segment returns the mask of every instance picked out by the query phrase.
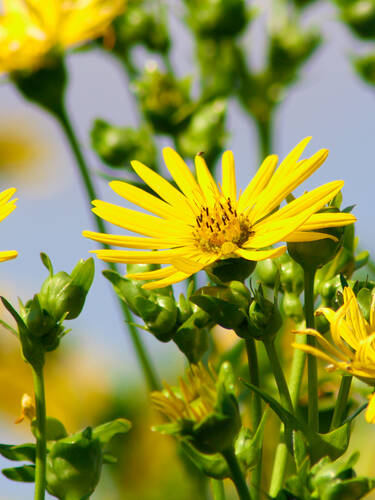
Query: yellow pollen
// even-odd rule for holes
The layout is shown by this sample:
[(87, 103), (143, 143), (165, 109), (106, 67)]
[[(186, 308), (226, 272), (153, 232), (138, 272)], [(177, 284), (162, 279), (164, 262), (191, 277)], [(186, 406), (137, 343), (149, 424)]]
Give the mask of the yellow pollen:
[(242, 214), (238, 215), (235, 207), (232, 201), (228, 198), (218, 199), (213, 207), (203, 207), (199, 216), (196, 217), (196, 226), (193, 232), (197, 247), (204, 252), (209, 252), (224, 255), (228, 255), (232, 253), (246, 242), (253, 233), (251, 226), (246, 216)]

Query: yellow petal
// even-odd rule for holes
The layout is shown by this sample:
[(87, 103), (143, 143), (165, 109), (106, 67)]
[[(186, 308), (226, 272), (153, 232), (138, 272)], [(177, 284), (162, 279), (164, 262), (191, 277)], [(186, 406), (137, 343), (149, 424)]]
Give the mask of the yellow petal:
[(200, 155), (195, 156), (195, 166), (198, 182), (206, 200), (209, 205), (213, 206), (220, 197), (220, 193), (218, 189), (217, 185), (210, 172), (203, 157)]
[(370, 399), (365, 415), (365, 418), (368, 423), (375, 423), (375, 393), (374, 393), (370, 396), (369, 400)]
[(271, 155), (266, 158), (261, 165), (258, 171), (252, 180), (241, 195), (239, 199), (238, 206), (238, 211), (243, 212), (247, 208), (251, 208), (256, 201), (257, 197), (267, 185), (273, 174), (275, 170), (277, 164), (278, 158), (276, 155)]
[(182, 281), (189, 277), (191, 275), (181, 272), (177, 272), (170, 276), (170, 277), (155, 281), (147, 283), (142, 285), (142, 288), (150, 290), (155, 289), (166, 287), (171, 285)]
[(235, 171), (235, 166), (234, 157), (232, 151), (225, 151), (222, 157), (222, 190), (224, 197), (229, 198), (233, 201), (237, 201), (237, 193)]
[(186, 253), (186, 249), (177, 249), (154, 251), (136, 251), (114, 250), (102, 249), (104, 250), (92, 250), (91, 252), (96, 254), (97, 257), (107, 262), (130, 263), (141, 263), (168, 264), (175, 258), (182, 256)]
[(116, 246), (127, 248), (152, 249), (166, 249), (175, 246), (179, 246), (176, 241), (172, 241), (172, 237), (167, 240), (163, 238), (146, 238), (131, 236), (117, 235), (113, 235), (88, 231), (82, 231), (83, 236), (107, 245)]
[(241, 257), (248, 260), (257, 261), (261, 261), (269, 258), (273, 258), (278, 257), (284, 254), (286, 250), (286, 246), (282, 246), (275, 249), (267, 250), (257, 250), (237, 249), (235, 253)]
[(316, 229), (323, 228), (342, 226), (350, 224), (356, 222), (357, 219), (354, 215), (345, 213), (318, 213), (311, 216), (303, 225), (299, 230), (306, 231), (311, 231)]
[(144, 180), (145, 183), (162, 198), (168, 203), (181, 211), (185, 211), (190, 212), (193, 207), (188, 202), (185, 196), (161, 176), (148, 167), (137, 161), (132, 161), (131, 164), (133, 168), (139, 177)]
[(176, 269), (172, 266), (169, 266), (164, 268), (158, 269), (152, 271), (148, 271), (136, 273), (128, 273), (125, 277), (129, 279), (136, 280), (144, 280), (159, 279), (168, 277), (176, 273)]
[(161, 217), (174, 220), (180, 218), (185, 221), (190, 222), (192, 218), (192, 214), (184, 211), (179, 212), (173, 207), (160, 199), (133, 185), (120, 181), (113, 181), (109, 183), (109, 185), (113, 191), (127, 200)]
[(330, 239), (334, 241), (338, 241), (339, 240), (335, 237), (326, 233), (315, 232), (311, 231), (301, 231), (299, 227), (299, 231), (295, 231), (284, 238), (284, 242), (307, 242), (320, 240), (325, 239)]
[(13, 259), (17, 257), (18, 253), (17, 251), (0, 251), (0, 262), (2, 262)]
[(201, 190), (191, 171), (178, 153), (170, 148), (163, 148), (163, 157), (166, 165), (173, 178), (183, 193), (192, 200), (197, 200), (199, 204), (203, 204), (204, 200)]

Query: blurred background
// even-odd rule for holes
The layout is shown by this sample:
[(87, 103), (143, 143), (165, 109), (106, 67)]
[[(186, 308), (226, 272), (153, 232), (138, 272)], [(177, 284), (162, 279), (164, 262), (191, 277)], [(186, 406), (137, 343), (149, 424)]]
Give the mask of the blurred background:
[[(124, 18), (104, 40), (98, 41), (87, 50), (71, 53), (67, 58), (70, 81), (67, 92), (67, 104), (101, 198), (116, 203), (120, 201), (108, 188), (107, 177), (127, 178), (131, 176), (126, 157), (138, 150), (129, 146), (121, 159), (113, 159), (101, 134), (106, 126), (138, 128), (146, 122), (144, 136), (134, 139), (138, 148), (161, 168), (160, 151), (164, 145), (177, 146), (189, 161), (189, 150), (198, 151), (200, 138), (206, 141), (212, 164), (217, 161), (223, 148), (234, 151), (239, 187), (245, 187), (255, 172), (267, 148), (282, 157), (305, 136), (313, 136), (307, 155), (325, 146), (331, 151), (328, 160), (300, 189), (309, 189), (335, 179), (344, 179), (344, 206), (354, 204), (360, 247), (373, 252), (375, 246), (373, 205), (375, 184), (374, 160), (375, 90), (372, 86), (371, 59), (361, 65), (358, 58), (374, 50), (373, 30), (367, 26), (371, 16), (365, 1), (351, 3), (363, 5), (352, 18), (342, 5), (327, 1), (245, 1), (250, 13), (243, 28), (230, 27), (224, 38), (203, 36), (194, 17), (194, 1), (129, 1)], [(173, 442), (148, 430), (157, 417), (150, 415), (147, 390), (110, 286), (101, 274), (103, 266), (96, 260), (96, 276), (83, 313), (69, 325), (72, 329), (59, 350), (51, 355), (46, 368), (48, 413), (63, 420), (70, 432), (114, 417), (123, 416), (135, 422), (134, 429), (122, 443), (120, 465), (103, 477), (93, 498), (111, 500), (141, 498), (145, 500), (205, 498), (199, 476), (195, 481), (185, 481), (188, 465), (178, 460)], [(14, 305), (18, 297), (25, 301), (38, 290), (47, 273), (38, 256), (42, 250), (50, 256), (56, 270), (69, 271), (97, 245), (81, 236), (81, 230), (94, 228), (72, 154), (57, 124), (52, 117), (23, 99), (5, 77), (0, 86), (0, 188), (17, 187), (18, 209), (1, 224), (1, 249), (17, 249), (20, 257), (1, 266), (1, 291)], [(12, 443), (32, 439), (27, 424), (13, 425), (20, 412), (20, 400), (24, 392), (32, 392), (31, 372), (21, 359), (17, 342), (5, 331), (0, 331), (0, 442)], [(166, 84), (187, 109), (190, 124), (176, 134), (170, 133), (171, 124), (161, 124), (147, 110), (147, 98), (160, 74), (173, 70), (174, 79)], [(144, 330), (141, 335), (162, 377), (173, 382), (184, 366), (184, 359), (175, 345), (160, 343)], [(359, 417), (351, 449), (362, 449), (358, 472), (374, 476), (375, 428)], [(33, 487), (11, 482), (0, 475), (0, 500), (32, 499)], [(268, 74), (270, 40), (277, 45), (278, 29), (288, 41), (279, 51), (280, 71), (286, 70), (285, 80), (278, 81)], [(136, 30), (142, 12), (156, 17), (156, 23), (143, 32), (158, 34), (162, 40), (145, 40)], [(251, 97), (265, 105), (272, 127), (272, 141), (266, 136), (256, 107)], [(247, 75), (246, 84), (235, 83), (245, 61), (255, 78)], [(197, 101), (211, 107), (191, 126)], [(218, 346), (235, 341), (229, 333), (217, 334)], [(282, 51), (297, 54), (290, 70)], [(201, 132), (201, 121), (214, 123), (210, 130)], [(178, 494), (176, 488), (184, 479), (187, 489)], [(151, 123), (156, 144), (148, 144)], [(263, 150), (259, 145), (259, 131), (263, 133)], [(9, 466), (9, 462), (0, 458), (0, 467)], [(177, 128), (185, 121), (183, 116), (176, 120)], [(241, 48), (241, 57), (235, 58), (237, 46)], [(161, 104), (162, 96), (156, 94), (156, 103)], [(92, 152), (92, 140), (99, 154)]]

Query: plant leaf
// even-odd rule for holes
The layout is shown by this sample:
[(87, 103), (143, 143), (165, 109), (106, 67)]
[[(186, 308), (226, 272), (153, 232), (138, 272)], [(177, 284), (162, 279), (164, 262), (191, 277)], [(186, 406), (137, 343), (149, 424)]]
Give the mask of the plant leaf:
[(17, 467), (5, 469), (1, 470), (5, 477), (14, 481), (23, 482), (35, 482), (35, 466), (31, 465)]

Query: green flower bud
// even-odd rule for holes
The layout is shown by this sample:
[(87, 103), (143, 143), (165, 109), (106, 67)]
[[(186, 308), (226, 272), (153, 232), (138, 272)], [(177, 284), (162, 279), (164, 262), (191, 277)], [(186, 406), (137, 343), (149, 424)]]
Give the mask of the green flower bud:
[(177, 136), (177, 148), (183, 157), (187, 157), (194, 158), (199, 151), (202, 151), (206, 161), (210, 165), (214, 164), (218, 156), (222, 151), (226, 137), (224, 123), (227, 106), (225, 101), (221, 99), (217, 99), (202, 106), (193, 114), (188, 126)]
[(175, 135), (184, 124), (187, 117), (191, 114), (192, 106), (190, 99), (190, 78), (178, 80), (170, 73), (165, 74), (160, 72), (156, 65), (150, 65), (146, 69), (143, 75), (135, 84), (135, 90), (140, 100), (142, 111), (147, 119), (153, 126), (156, 132)]
[(339, 274), (333, 278), (323, 283), (320, 287), (320, 293), (322, 300), (322, 306), (332, 308), (337, 309), (339, 305), (336, 299), (337, 291), (342, 290), (341, 282)]
[(92, 146), (103, 162), (112, 167), (116, 168), (127, 167), (134, 158), (152, 168), (156, 166), (156, 150), (152, 135), (146, 126), (139, 129), (133, 129), (129, 127), (118, 127), (111, 125), (103, 120), (96, 120), (91, 131), (91, 138)]
[(187, 21), (191, 28), (198, 36), (214, 38), (227, 37), (232, 37), (240, 34), (247, 24), (249, 20), (250, 16), (246, 8), (246, 2), (242, 0), (184, 0), (188, 10)]
[(173, 340), (179, 349), (187, 358), (190, 363), (198, 363), (209, 347), (209, 329), (213, 326), (213, 322), (209, 315), (195, 305), (193, 305), (193, 312), (188, 319), (186, 319), (173, 335)]
[[(343, 244), (344, 227), (336, 227), (334, 228), (326, 228), (319, 231), (333, 236), (337, 239), (335, 241), (328, 238), (320, 240), (308, 242), (290, 243), (287, 244), (288, 251), (292, 258), (304, 268), (310, 268), (317, 269), (333, 259)], [(319, 212), (335, 212), (338, 210), (334, 208), (326, 208)]]
[(304, 315), (303, 307), (298, 295), (293, 292), (286, 292), (282, 298), (281, 306), (285, 316), (292, 318), (296, 323), (303, 321)]
[(269, 66), (274, 76), (276, 81), (288, 82), (294, 79), (299, 66), (307, 60), (313, 53), (319, 45), (321, 41), (321, 36), (314, 30), (307, 31), (299, 29), (299, 26), (293, 23), (286, 23), (278, 32), (274, 31), (271, 35), (269, 54)]
[(121, 57), (128, 51), (131, 46), (140, 45), (146, 46), (149, 50), (164, 53), (168, 52), (170, 45), (170, 40), (168, 34), (167, 27), (160, 15), (160, 12), (157, 13), (147, 10), (147, 3), (142, 1), (137, 1), (129, 2), (125, 13), (115, 19), (113, 26), (115, 33), (115, 44), (114, 49)]
[[(202, 100), (210, 100), (219, 97), (231, 95), (235, 89), (239, 86), (241, 74), (244, 69), (244, 62), (241, 50), (236, 44), (232, 38), (215, 39), (207, 38), (197, 38), (197, 55), (200, 68)], [(195, 151), (205, 150), (202, 146)]]
[(282, 289), (286, 292), (293, 293), (299, 296), (304, 287), (304, 275), (303, 270), (299, 264), (286, 255), (286, 258), (283, 259), (280, 264), (280, 282)]
[(99, 481), (103, 459), (103, 455), (101, 445), (99, 439), (93, 438), (91, 429), (87, 428), (80, 435), (70, 436), (55, 442), (51, 447), (47, 456), (47, 489), (49, 493), (61, 499), (79, 499), (86, 498), (94, 492), (95, 488)]
[(368, 321), (370, 316), (371, 307), (373, 300), (373, 295), (372, 291), (367, 288), (361, 288), (357, 294), (357, 301), (364, 318)]
[(359, 0), (351, 2), (349, 5), (342, 7), (340, 14), (341, 19), (347, 24), (356, 35), (364, 39), (375, 39), (375, 3), (371, 0)]
[(208, 454), (214, 454), (232, 448), (241, 426), (241, 422), (238, 404), (234, 391), (233, 383), (234, 377), (229, 363), (224, 363), (221, 368), (218, 377), (212, 368), (206, 369), (201, 363), (197, 365), (192, 365), (186, 373), (186, 380), (180, 379), (180, 388), (168, 388), (168, 393), (154, 392), (152, 396), (154, 405), (172, 421), (172, 423), (156, 427), (155, 429), (168, 434), (172, 434), (186, 441), (200, 452)]
[(39, 105), (51, 112), (61, 116), (63, 108), (63, 104), (65, 89), (67, 81), (67, 75), (65, 65), (63, 60), (51, 51), (49, 59), (45, 61), (43, 67), (33, 72), (21, 71), (12, 73), (11, 78), (13, 82), (19, 91), (26, 99)]
[(279, 272), (279, 269), (276, 263), (276, 259), (267, 259), (257, 263), (256, 270), (257, 275), (262, 284), (271, 288), (274, 288)]
[(252, 274), (256, 266), (256, 262), (240, 258), (230, 258), (217, 261), (205, 268), (205, 270), (210, 278), (216, 283), (220, 285), (233, 281), (243, 281)]
[(316, 314), (315, 317), (314, 325), (316, 330), (320, 332), (322, 334), (324, 334), (328, 332), (330, 328), (330, 324), (323, 314)]
[[(112, 284), (118, 296), (128, 305), (132, 312), (143, 319), (147, 330), (153, 334), (157, 339), (163, 342), (167, 342), (171, 340), (177, 328), (178, 310), (171, 287), (166, 287), (159, 290), (146, 290), (142, 288), (143, 281), (130, 280), (113, 271), (107, 270), (102, 273)], [(157, 267), (143, 264), (127, 265), (128, 272), (138, 272), (155, 269)]]
[(264, 297), (263, 290), (260, 284), (249, 307), (249, 325), (247, 329), (246, 335), (249, 335), (258, 340), (270, 340), (274, 338), (281, 327), (282, 323), (282, 319), (276, 303), (270, 301)]
[(63, 271), (53, 274), (52, 264), (44, 253), (42, 259), (46, 265), (50, 272), (50, 276), (44, 282), (38, 296), (41, 307), (45, 310), (57, 321), (64, 319), (72, 320), (78, 317), (82, 310), (86, 299), (87, 294), (92, 284), (94, 276), (94, 261), (91, 257), (85, 261), (82, 258), (75, 267), (70, 275)]
[(233, 281), (224, 286), (205, 286), (196, 291), (190, 298), (191, 301), (205, 311), (214, 322), (228, 329), (233, 329), (237, 330), (241, 325), (247, 321), (247, 312), (250, 302), (250, 293), (243, 283), (237, 281)]

